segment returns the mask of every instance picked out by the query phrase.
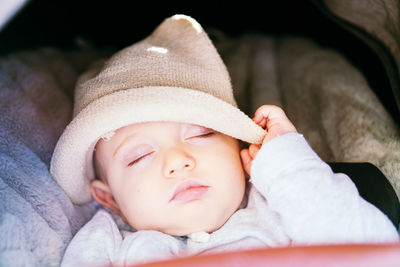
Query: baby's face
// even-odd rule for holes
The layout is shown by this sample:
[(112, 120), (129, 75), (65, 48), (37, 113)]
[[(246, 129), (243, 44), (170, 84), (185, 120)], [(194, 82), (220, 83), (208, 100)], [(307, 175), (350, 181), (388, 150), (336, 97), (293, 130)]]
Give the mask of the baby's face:
[[(113, 197), (114, 204), (109, 206), (121, 214), (124, 219), (133, 227), (138, 230), (157, 230), (172, 235), (179, 236), (201, 231), (211, 232), (220, 228), (239, 207), (243, 198), (245, 190), (245, 176), (240, 158), (238, 141), (231, 137), (204, 127), (190, 124), (167, 122), (149, 122), (136, 124), (119, 129), (109, 141), (101, 140), (96, 144), (95, 158), (106, 180), (104, 185)], [(103, 183), (98, 180), (94, 183)]]

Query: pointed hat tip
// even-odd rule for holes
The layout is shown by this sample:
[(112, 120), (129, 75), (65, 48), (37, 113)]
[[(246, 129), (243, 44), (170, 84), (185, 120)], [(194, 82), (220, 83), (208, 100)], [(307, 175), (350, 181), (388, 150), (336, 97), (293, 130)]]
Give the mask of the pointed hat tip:
[(202, 28), (201, 26), (196, 20), (189, 16), (181, 14), (177, 14), (173, 16), (172, 15), (171, 19), (176, 20), (184, 20), (189, 22), (197, 32), (197, 33), (201, 33), (202, 32)]

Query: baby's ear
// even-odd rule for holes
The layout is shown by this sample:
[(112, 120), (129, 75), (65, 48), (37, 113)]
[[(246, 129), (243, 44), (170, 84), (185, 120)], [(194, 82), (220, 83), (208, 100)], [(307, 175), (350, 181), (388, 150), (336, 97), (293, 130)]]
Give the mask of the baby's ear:
[(242, 149), (240, 152), (241, 159), (243, 167), (245, 171), (247, 179), (250, 175), (250, 170), (252, 159), (249, 153), (249, 149), (245, 148), (247, 149)]
[(103, 182), (104, 181), (98, 180), (93, 180), (90, 185), (91, 192), (93, 197), (97, 202), (103, 206), (108, 208), (118, 214), (121, 214), (120, 210), (116, 202), (108, 185)]

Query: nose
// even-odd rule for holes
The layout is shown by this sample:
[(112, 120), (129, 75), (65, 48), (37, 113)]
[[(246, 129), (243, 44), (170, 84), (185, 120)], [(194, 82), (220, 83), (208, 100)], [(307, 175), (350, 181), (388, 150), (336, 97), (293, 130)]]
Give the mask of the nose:
[(163, 168), (164, 176), (170, 178), (175, 177), (180, 175), (184, 175), (185, 173), (194, 169), (196, 164), (195, 163), (195, 159), (189, 154), (185, 151), (181, 149), (170, 148), (165, 154), (165, 159)]

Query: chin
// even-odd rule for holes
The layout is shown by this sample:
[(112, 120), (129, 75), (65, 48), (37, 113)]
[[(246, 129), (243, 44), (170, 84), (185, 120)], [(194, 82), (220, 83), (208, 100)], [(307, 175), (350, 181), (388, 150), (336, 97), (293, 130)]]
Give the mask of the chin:
[(200, 232), (204, 232), (211, 233), (216, 231), (222, 227), (226, 222), (229, 218), (230, 216), (225, 220), (223, 221), (219, 220), (215, 220), (213, 223), (208, 220), (202, 224), (197, 225), (189, 224), (186, 225), (181, 228), (174, 231), (170, 231), (169, 233), (165, 232), (163, 232), (174, 236), (184, 236), (195, 233)]
[(212, 224), (212, 226), (208, 221), (208, 223), (197, 225), (193, 225), (193, 223), (184, 225), (177, 225), (177, 226), (166, 229), (159, 229), (159, 231), (172, 236), (186, 236), (190, 234), (199, 232), (203, 232), (211, 233), (219, 229), (223, 224), (224, 223), (221, 223), (217, 225)]
[(192, 203), (195, 205), (188, 205), (186, 209), (180, 211), (180, 216), (176, 214), (171, 221), (171, 216), (168, 216), (169, 218), (165, 220), (163, 227), (158, 227), (158, 229), (151, 229), (156, 230), (172, 236), (185, 236), (194, 233), (200, 232), (204, 232), (211, 233), (216, 231), (222, 227), (236, 211), (239, 207), (233, 206), (229, 207), (223, 210), (216, 210), (210, 213), (205, 207), (209, 207), (210, 206), (205, 206), (200, 203)]

